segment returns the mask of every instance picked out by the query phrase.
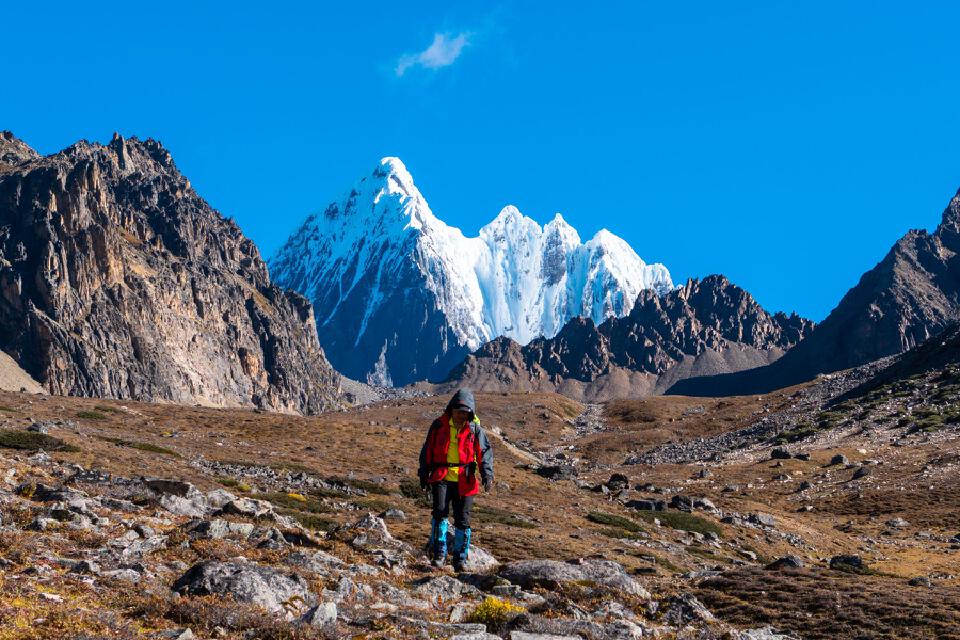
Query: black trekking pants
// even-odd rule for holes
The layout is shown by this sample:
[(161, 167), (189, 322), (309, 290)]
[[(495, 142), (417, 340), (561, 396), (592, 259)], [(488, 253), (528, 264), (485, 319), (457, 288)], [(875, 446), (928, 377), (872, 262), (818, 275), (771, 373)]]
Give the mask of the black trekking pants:
[(474, 496), (460, 497), (457, 482), (440, 481), (432, 484), (433, 514), (434, 519), (445, 519), (449, 516), (451, 504), (453, 508), (454, 518), (454, 526), (459, 529), (470, 529), (470, 517), (473, 504)]

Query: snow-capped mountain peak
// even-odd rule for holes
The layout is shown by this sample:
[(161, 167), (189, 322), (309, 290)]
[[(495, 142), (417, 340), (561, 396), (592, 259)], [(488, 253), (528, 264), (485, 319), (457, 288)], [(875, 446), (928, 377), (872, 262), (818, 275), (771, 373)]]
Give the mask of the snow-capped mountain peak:
[(466, 353), (503, 334), (524, 344), (541, 335), (552, 337), (572, 316), (589, 316), (599, 323), (609, 316), (628, 314), (642, 288), (664, 291), (673, 287), (664, 265), (647, 265), (622, 239), (603, 229), (585, 244), (559, 213), (543, 227), (509, 204), (472, 239), (435, 216), (400, 158), (384, 157), (372, 172), (321, 213), (310, 216), (269, 262), (272, 276), (277, 283), (298, 290), (314, 302), (321, 345), (334, 366), (349, 376), (382, 384), (404, 384), (421, 379), (441, 379)]

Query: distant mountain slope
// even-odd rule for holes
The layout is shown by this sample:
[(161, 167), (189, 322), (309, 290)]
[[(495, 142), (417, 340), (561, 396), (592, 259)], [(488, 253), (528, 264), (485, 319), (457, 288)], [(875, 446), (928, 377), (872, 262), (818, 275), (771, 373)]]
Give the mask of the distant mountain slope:
[(765, 392), (811, 379), (818, 374), (849, 368), (915, 347), (960, 318), (960, 191), (944, 212), (941, 223), (932, 234), (922, 230), (912, 230), (897, 242), (883, 260), (866, 273), (808, 338), (773, 365), (754, 371), (681, 381), (668, 392), (680, 395), (733, 395)]
[(555, 390), (577, 399), (596, 400), (657, 393), (684, 377), (739, 370), (773, 362), (813, 329), (813, 323), (794, 315), (769, 314), (747, 292), (716, 274), (700, 280), (689, 280), (685, 285), (660, 296), (648, 291), (641, 292), (630, 313), (622, 318), (611, 318), (598, 326), (589, 319), (572, 318), (554, 338), (534, 340), (524, 347), (506, 338), (498, 338), (483, 346), (454, 369), (445, 385), (451, 387), (467, 384), (484, 391), (509, 390)]
[(435, 217), (399, 158), (386, 158), (342, 198), (306, 220), (269, 262), (274, 281), (308, 296), (316, 308), (320, 341), (335, 367), (352, 378), (382, 385), (401, 385), (423, 379), (440, 380), (470, 351), (501, 335), (525, 343), (542, 335), (553, 336), (571, 317), (586, 316), (597, 322), (628, 313), (641, 290), (667, 291), (673, 286), (668, 271), (661, 264), (647, 265), (624, 241), (603, 229), (585, 244), (559, 214), (542, 228), (509, 205), (473, 239)]
[(339, 376), (326, 361), (315, 335), (311, 306), (303, 297), (272, 285), (257, 250), (236, 225), (209, 207), (178, 171), (169, 153), (157, 141), (114, 137), (108, 146), (84, 141), (44, 158), (6, 131), (0, 137), (0, 347), (51, 393), (313, 412), (339, 405)]

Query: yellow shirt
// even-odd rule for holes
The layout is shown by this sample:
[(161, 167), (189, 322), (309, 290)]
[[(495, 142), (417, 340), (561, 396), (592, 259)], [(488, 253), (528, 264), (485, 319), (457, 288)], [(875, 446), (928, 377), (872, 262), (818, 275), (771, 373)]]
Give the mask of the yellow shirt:
[[(458, 430), (456, 426), (451, 419), (450, 424), (450, 445), (447, 451), (447, 463), (459, 463)], [(448, 467), (445, 481), (456, 482), (459, 478), (459, 467)]]

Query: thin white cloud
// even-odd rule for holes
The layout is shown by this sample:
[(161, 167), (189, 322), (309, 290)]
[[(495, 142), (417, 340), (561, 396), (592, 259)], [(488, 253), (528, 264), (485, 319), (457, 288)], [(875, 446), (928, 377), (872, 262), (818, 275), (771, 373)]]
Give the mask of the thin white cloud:
[(437, 69), (451, 65), (456, 61), (463, 51), (470, 43), (470, 32), (463, 32), (454, 36), (449, 33), (436, 33), (432, 42), (425, 50), (417, 53), (403, 55), (398, 61), (395, 70), (396, 76), (401, 77), (410, 69), (418, 66), (427, 69)]

